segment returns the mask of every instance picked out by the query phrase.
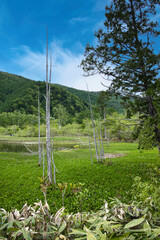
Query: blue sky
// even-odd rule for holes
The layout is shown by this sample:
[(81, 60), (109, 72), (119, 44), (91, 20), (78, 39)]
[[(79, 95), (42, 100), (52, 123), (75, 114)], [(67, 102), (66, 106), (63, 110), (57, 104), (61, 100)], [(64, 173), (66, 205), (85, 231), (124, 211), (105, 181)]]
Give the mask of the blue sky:
[[(53, 64), (53, 72), (52, 83), (56, 83), (80, 89), (86, 90), (86, 80), (91, 91), (97, 91), (106, 89), (101, 83), (108, 85), (111, 83), (106, 81), (97, 75), (92, 77), (87, 78), (83, 76), (83, 70), (77, 66), (81, 63), (87, 42), (94, 44), (96, 40), (94, 36), (95, 31), (102, 27), (105, 19), (105, 6), (110, 4), (111, 0), (31, 0), (0, 0), (0, 71), (3, 71), (23, 76), (35, 80), (45, 80), (45, 65), (46, 31), (48, 27), (49, 43), (52, 52)], [(157, 9), (158, 13), (155, 17), (159, 22), (160, 16), (160, 7)], [(159, 50), (159, 38), (156, 43), (157, 45), (155, 48)]]
[(46, 28), (48, 28), (49, 40), (49, 44), (51, 48), (53, 59), (53, 78), (51, 82), (86, 90), (86, 80), (88, 83), (89, 89), (93, 91), (105, 89), (100, 82), (104, 80), (99, 76), (95, 76), (91, 78), (87, 78), (83, 77), (83, 71), (78, 66), (82, 60), (85, 48), (87, 42), (93, 44), (95, 40), (94, 33), (97, 30), (101, 27), (104, 21), (105, 6), (111, 1), (109, 0), (42, 0), (37, 1), (35, 0), (0, 0), (0, 71), (3, 71), (24, 76), (25, 77), (35, 80), (45, 80), (45, 56), (46, 34)]

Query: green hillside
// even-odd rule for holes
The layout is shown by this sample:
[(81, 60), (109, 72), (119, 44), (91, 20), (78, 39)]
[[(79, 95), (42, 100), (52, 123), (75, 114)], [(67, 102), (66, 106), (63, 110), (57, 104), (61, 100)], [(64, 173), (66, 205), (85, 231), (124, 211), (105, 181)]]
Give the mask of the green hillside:
[[(7, 73), (0, 72), (0, 112), (12, 112), (15, 110), (29, 114), (37, 114), (38, 89), (39, 85), (40, 94), (41, 110), (45, 112), (45, 82), (37, 81), (30, 80), (23, 77)], [(51, 85), (51, 114), (55, 113), (54, 112), (54, 108), (60, 104), (65, 107), (68, 113), (72, 116), (76, 115), (75, 114), (88, 109), (88, 104), (84, 101), (79, 98), (79, 97), (72, 94), (63, 88), (58, 87), (60, 86)]]
[[(124, 108), (121, 104), (120, 101), (121, 103), (121, 99), (120, 97), (116, 98), (115, 96), (110, 96), (110, 98), (107, 103), (106, 106), (106, 108), (112, 108), (116, 111), (120, 113), (122, 113), (124, 112)], [(57, 84), (54, 84), (57, 86), (64, 89), (73, 94), (77, 96), (82, 100), (83, 100), (89, 104), (88, 96), (88, 92), (83, 90), (80, 90), (76, 89), (61, 85)], [(89, 92), (91, 101), (91, 103), (93, 106), (93, 107), (97, 105), (97, 102), (100, 92), (96, 91), (98, 92)]]
[[(89, 103), (88, 96), (88, 92), (83, 90), (80, 90), (76, 89), (61, 85), (57, 84), (54, 84), (57, 86), (64, 89), (73, 94), (77, 96), (81, 99)], [(96, 105), (98, 97), (100, 92), (90, 92), (91, 103), (94, 105)]]
[[(21, 112), (25, 112), (27, 114), (37, 114), (38, 86), (40, 91), (41, 113), (45, 112), (45, 98), (46, 86), (45, 82), (38, 81), (34, 81), (23, 77), (3, 72), (0, 72), (0, 113), (5, 112), (12, 112), (16, 110)], [(57, 84), (52, 84), (51, 89), (51, 115), (54, 115), (56, 106), (57, 107), (60, 105), (64, 107), (70, 116), (75, 116), (76, 113), (81, 113), (89, 109), (88, 96), (88, 91), (79, 90)], [(113, 95), (108, 102), (106, 108), (113, 108), (119, 112), (123, 112), (123, 108), (120, 103), (120, 99), (116, 99)], [(90, 92), (90, 96), (92, 105), (95, 106), (97, 105), (97, 101), (100, 92)]]

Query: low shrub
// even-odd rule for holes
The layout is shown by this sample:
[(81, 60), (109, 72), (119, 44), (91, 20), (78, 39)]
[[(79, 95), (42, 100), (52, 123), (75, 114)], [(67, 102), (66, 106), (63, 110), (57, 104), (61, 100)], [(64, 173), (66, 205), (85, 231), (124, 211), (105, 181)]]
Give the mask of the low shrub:
[(16, 209), (11, 212), (7, 212), (3, 209), (0, 210), (0, 238), (9, 240), (13, 239), (18, 240), (44, 239), (67, 240), (75, 239), (95, 240), (118, 239), (128, 240), (141, 239), (159, 239), (160, 235), (159, 220), (153, 224), (153, 216), (147, 208), (141, 208), (139, 203), (137, 206), (134, 202), (127, 204), (123, 203), (115, 198), (109, 205), (106, 201), (104, 205), (98, 212), (69, 214), (65, 212), (64, 206), (53, 215), (50, 215), (49, 206), (46, 200), (44, 206), (41, 201), (37, 203), (32, 207), (25, 204), (20, 212)]

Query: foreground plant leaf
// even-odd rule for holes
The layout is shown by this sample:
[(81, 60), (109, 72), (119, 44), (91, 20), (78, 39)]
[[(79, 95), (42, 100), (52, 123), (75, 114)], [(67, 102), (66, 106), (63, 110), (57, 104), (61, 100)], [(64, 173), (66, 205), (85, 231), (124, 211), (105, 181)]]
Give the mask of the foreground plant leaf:
[(66, 227), (66, 222), (64, 222), (60, 228), (59, 227), (58, 233), (62, 233)]
[(125, 225), (124, 228), (125, 229), (134, 227), (139, 225), (145, 221), (145, 220), (143, 217), (138, 219), (133, 220)]
[(72, 229), (71, 236), (72, 234), (75, 235), (83, 235), (81, 236), (86, 235), (86, 232), (83, 230), (78, 229), (76, 230), (77, 229)]
[(93, 233), (88, 229), (85, 227), (84, 230), (86, 231), (87, 235), (87, 240), (97, 240), (97, 239)]
[(155, 228), (157, 229), (152, 229), (153, 232), (158, 236), (160, 236), (160, 228)]
[(32, 240), (28, 232), (26, 231), (24, 230), (26, 229), (22, 229), (22, 232), (25, 240)]

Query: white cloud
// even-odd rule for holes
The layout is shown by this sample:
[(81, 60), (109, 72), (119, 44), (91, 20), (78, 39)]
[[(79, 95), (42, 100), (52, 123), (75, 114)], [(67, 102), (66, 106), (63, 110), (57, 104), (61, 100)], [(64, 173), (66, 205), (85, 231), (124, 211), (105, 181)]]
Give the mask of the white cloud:
[(16, 58), (13, 60), (13, 64), (15, 65), (19, 72), (17, 73), (20, 74), (22, 76), (29, 78), (33, 80), (45, 80), (45, 54), (38, 52), (34, 52), (30, 50), (27, 46), (22, 46), (19, 50), (20, 53), (18, 53)]
[(76, 18), (72, 18), (69, 22), (70, 24), (74, 24), (78, 22), (86, 22), (88, 18), (84, 17), (78, 17)]
[[(53, 60), (52, 83), (56, 83), (78, 89), (86, 90), (86, 81), (88, 84), (90, 91), (98, 91), (107, 89), (100, 83), (102, 82), (107, 86), (111, 83), (102, 79), (101, 76), (97, 75), (89, 77), (83, 77), (83, 70), (79, 66), (83, 58), (83, 54), (77, 54), (65, 49), (57, 44), (57, 42), (53, 42), (51, 45)], [(43, 53), (31, 51), (28, 47), (24, 46), (20, 49), (23, 50), (23, 54), (19, 55), (14, 61), (14, 64), (22, 70), (17, 73), (18, 74), (28, 78), (35, 80), (40, 80), (45, 81), (45, 50)]]

